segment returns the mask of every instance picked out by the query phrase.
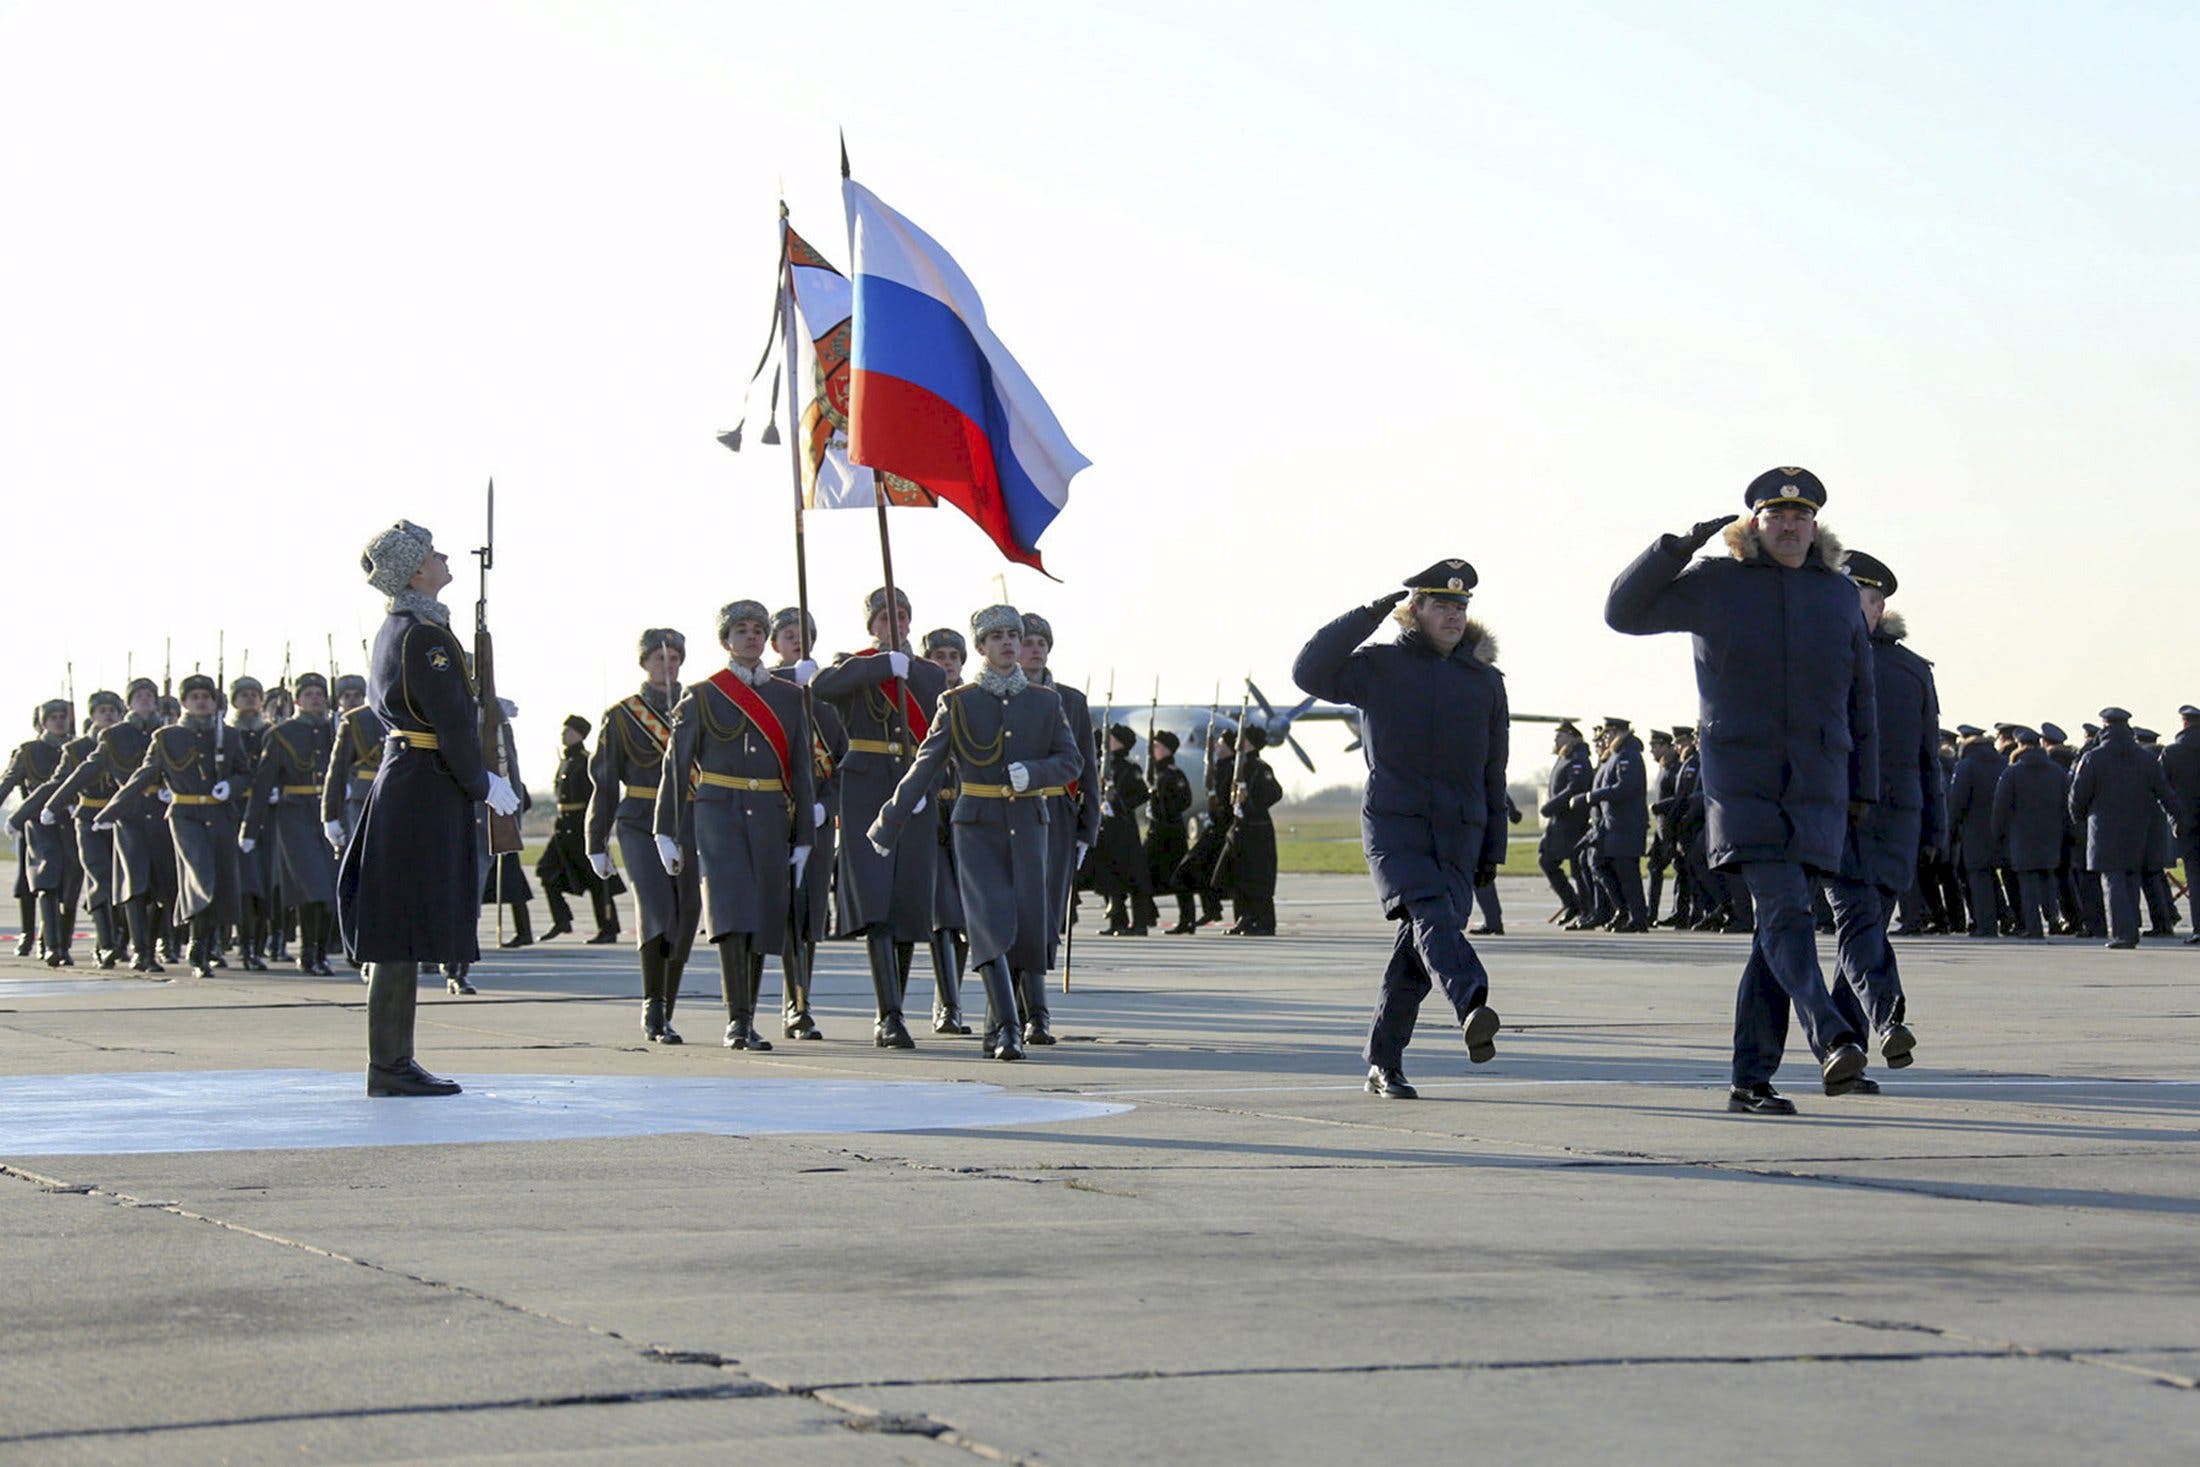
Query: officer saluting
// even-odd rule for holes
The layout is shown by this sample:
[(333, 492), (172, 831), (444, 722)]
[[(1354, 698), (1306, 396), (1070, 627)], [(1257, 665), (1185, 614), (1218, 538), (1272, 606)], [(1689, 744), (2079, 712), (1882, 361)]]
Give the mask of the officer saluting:
[(371, 538), (360, 560), (369, 584), (387, 596), (387, 618), (375, 638), (368, 677), (368, 705), (388, 730), (385, 752), (339, 867), (337, 886), (339, 928), (347, 956), (369, 968), (367, 1093), (374, 1097), (450, 1095), (461, 1088), (422, 1069), (412, 1057), (419, 964), (478, 961), (479, 884), (474, 804), (485, 801), (500, 816), (518, 811), (516, 791), (483, 763), (476, 690), (466, 669), (465, 650), (449, 627), (450, 610), (435, 595), (452, 581), (446, 555), (435, 549), (428, 529), (402, 520)]
[[(1488, 977), (1465, 933), (1474, 886), (1488, 884), (1506, 854), (1505, 772), (1509, 747), (1509, 708), (1501, 672), (1475, 655), (1482, 638), (1465, 613), (1478, 576), (1466, 561), (1449, 558), (1408, 579), (1403, 589), (1343, 614), (1315, 634), (1296, 659), (1292, 676), (1304, 692), (1359, 707), (1368, 775), (1361, 809), (1367, 860), (1387, 917), (1399, 924), (1366, 1048), (1368, 1092), (1398, 1100), (1416, 1097), (1402, 1070), (1402, 1055), (1432, 981), (1442, 986), (1461, 1026), (1470, 1061), (1493, 1059), (1500, 1018), (1488, 1004)], [(1405, 629), (1393, 643), (1361, 647), (1388, 613)]]

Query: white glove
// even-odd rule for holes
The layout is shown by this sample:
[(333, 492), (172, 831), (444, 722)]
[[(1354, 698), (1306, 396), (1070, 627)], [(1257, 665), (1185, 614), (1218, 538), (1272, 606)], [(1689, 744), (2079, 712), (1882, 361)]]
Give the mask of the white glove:
[(254, 851), (257, 843), (255, 839), (249, 836), (240, 835), (238, 845), (241, 853), (249, 855)]
[(882, 859), (891, 857), (891, 848), (874, 837), (868, 840), (872, 848)]
[(798, 887), (802, 882), (812, 847), (806, 845), (794, 847), (790, 859), (794, 882)]
[(162, 804), (171, 804), (174, 799), (174, 792), (164, 785), (157, 790), (157, 797)]
[(1010, 786), (1017, 793), (1025, 792), (1030, 787), (1031, 777), (1027, 765), (1019, 761), (1010, 763), (1007, 768)]
[(96, 832), (110, 832), (114, 830), (116, 824), (110, 820), (102, 820), (93, 822), (92, 829)]
[(1232, 813), (1234, 818), (1243, 818), (1245, 811), (1244, 805), (1240, 802), (1232, 806)]
[(1110, 801), (1103, 800), (1101, 804), (1101, 812), (1104, 819), (1113, 818), (1115, 812)]
[(655, 842), (661, 864), (668, 874), (676, 876), (682, 871), (683, 861), (676, 841), (671, 836), (660, 834), (655, 837)]
[(826, 825), (828, 817), (826, 806), (821, 802), (813, 804), (813, 823), (817, 828), (822, 828)]
[(807, 687), (819, 670), (817, 663), (812, 659), (805, 657), (796, 662), (793, 669), (793, 680), (798, 687)]
[(493, 771), (488, 771), (489, 785), (485, 800), (492, 811), (499, 816), (510, 816), (519, 809), (520, 800), (512, 785), (504, 776)]
[(592, 871), (600, 879), (607, 880), (613, 875), (613, 861), (608, 851), (590, 852), (589, 860)]
[(332, 846), (340, 852), (345, 842), (345, 830), (340, 821), (329, 821), (324, 824), (324, 834)]
[(44, 826), (54, 826), (57, 822), (57, 817), (50, 804), (39, 810), (37, 818), (39, 823)]
[(217, 802), (223, 802), (229, 800), (231, 793), (231, 783), (225, 779), (221, 779), (214, 782), (209, 791), (210, 797)]
[(1075, 844), (1073, 866), (1080, 869), (1085, 862), (1090, 846), (1089, 842), (1080, 841)]
[(279, 787), (268, 789), (267, 798), (267, 804), (274, 805), (279, 803), (281, 791)]
[(896, 650), (887, 654), (892, 674), (896, 679), (907, 679), (911, 662), (907, 653)]
[(925, 796), (920, 796), (912, 808), (911, 813), (913, 815), (921, 814), (925, 809), (929, 801), (929, 797)]

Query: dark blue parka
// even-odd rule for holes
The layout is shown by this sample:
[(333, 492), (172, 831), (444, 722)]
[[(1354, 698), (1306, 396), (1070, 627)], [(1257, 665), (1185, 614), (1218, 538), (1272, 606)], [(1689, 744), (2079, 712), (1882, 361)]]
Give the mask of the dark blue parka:
[(2079, 761), (2070, 789), (2071, 818), (2087, 822), (2087, 870), (2103, 872), (2134, 872), (2144, 870), (2150, 829), (2158, 813), (2176, 811), (2176, 797), (2157, 757), (2137, 743), (2128, 724), (2109, 724), (2096, 746)]
[(1698, 733), (1708, 825), (1708, 859), (1715, 868), (1751, 862), (1794, 862), (1828, 873), (1840, 869), (1851, 800), (1876, 801), (1879, 791), (1876, 696), (1869, 643), (1855, 586), (1837, 569), (1839, 545), (1821, 526), (1814, 556), (1792, 571), (1760, 551), (1752, 522), (1743, 517), (1728, 528), (1728, 556), (1696, 559), (1681, 536), (1662, 536), (1616, 579), (1607, 597), (1606, 620), (1613, 629), (1636, 636), (1681, 630), (1692, 634), (1700, 708)]
[(1878, 723), (1881, 788), (1880, 801), (1865, 810), (1844, 853), (1841, 875), (1900, 894), (1913, 883), (1922, 848), (1946, 848), (1948, 816), (1943, 769), (1938, 752), (1939, 707), (1931, 663), (1901, 644), (1907, 632), (1898, 614), (1886, 613), (1871, 640)]
[(2183, 728), (2162, 752), (2161, 763), (2173, 790), (2178, 798), (2180, 820), (2184, 833), (2183, 849), (2191, 853), (2200, 843), (2200, 725)]
[(1595, 773), (1589, 797), (1600, 858), (1615, 861), (1640, 860), (1647, 852), (1648, 810), (1643, 743), (1631, 733), (1622, 737)]
[(368, 679), (368, 705), (392, 733), (358, 821), (340, 861), (337, 882), (338, 915), (345, 951), (353, 962), (470, 962), (478, 960), (479, 885), (475, 809), (489, 789), (480, 738), (480, 712), (460, 641), (448, 628), (408, 611), (392, 611), (375, 639)]
[(1576, 797), (1588, 795), (1593, 784), (1594, 771), (1587, 744), (1579, 742), (1556, 761), (1549, 778), (1546, 802), (1539, 808), (1545, 824), (1539, 848), (1543, 853), (1562, 859), (1571, 858), (1587, 831), (1588, 811), (1574, 804)]
[(1977, 738), (1961, 747), (1950, 783), (1949, 812), (1950, 826), (1964, 865), (1970, 869), (1993, 869), (1997, 863), (1999, 846), (1993, 830), (1993, 804), (2004, 762), (1989, 739)]
[(2002, 772), (1995, 790), (1992, 817), (1996, 838), (2006, 843), (2010, 870), (2035, 872), (2052, 871), (2060, 868), (2066, 817), (2067, 781), (2062, 769), (2043, 750), (2035, 747), (2019, 753)]
[(1368, 771), (1362, 809), (1364, 851), (1387, 917), (1402, 918), (1409, 903), (1447, 901), (1457, 926), (1467, 921), (1475, 866), (1501, 864), (1506, 854), (1505, 777), (1509, 746), (1509, 708), (1502, 675), (1478, 655), (1486, 637), (1471, 621), (1462, 643), (1445, 657), (1415, 630), (1390, 643), (1360, 646), (1386, 620), (1383, 612), (1357, 607), (1317, 631), (1294, 662), (1293, 679), (1310, 695), (1362, 709), (1361, 732)]

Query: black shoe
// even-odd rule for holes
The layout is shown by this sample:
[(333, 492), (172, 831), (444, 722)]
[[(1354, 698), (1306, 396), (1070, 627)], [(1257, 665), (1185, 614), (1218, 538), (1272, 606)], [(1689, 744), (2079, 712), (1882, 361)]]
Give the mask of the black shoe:
[(1472, 1010), (1462, 1024), (1462, 1031), (1471, 1063), (1485, 1064), (1495, 1057), (1496, 1050), (1494, 1040), (1501, 1027), (1500, 1015), (1485, 1004)]
[(1240, 936), (1245, 935), (1251, 930), (1249, 924), (1241, 921), (1224, 929), (1224, 935)]
[(1500, 925), (1483, 924), (1470, 929), (1470, 935), (1487, 936), (1497, 936), (1504, 935), (1504, 928)]
[(1914, 1063), (1915, 1035), (1905, 1023), (1895, 1022), (1887, 1031), (1881, 1041), (1883, 1059), (1890, 1069), (1906, 1068)]
[(2152, 926), (2145, 930), (2143, 935), (2149, 937), (2166, 938), (2176, 936), (2176, 927)]
[(1022, 1061), (1026, 1056), (1026, 1051), (1020, 1042), (1015, 1023), (1008, 1023), (986, 1038), (985, 1050), (988, 1057), (1007, 1062)]
[(761, 1037), (754, 1028), (750, 1019), (743, 1017), (735, 1019), (727, 1025), (724, 1037), (724, 1046), (730, 1049), (764, 1052), (772, 1049), (771, 1043)]
[(452, 995), (473, 996), (478, 992), (469, 982), (465, 972), (461, 970), (447, 975), (447, 992)]
[(1034, 1018), (1023, 1026), (1023, 1041), (1028, 1046), (1051, 1046), (1057, 1043), (1046, 1019)]
[(620, 937), (620, 933), (615, 929), (604, 929), (599, 931), (594, 935), (586, 940), (587, 945), (602, 945), (616, 943)]
[(1867, 1063), (1865, 1051), (1858, 1045), (1852, 1042), (1835, 1046), (1827, 1055), (1821, 1066), (1821, 1074), (1824, 1093), (1830, 1096), (1845, 1094), (1863, 1072)]
[(190, 976), (200, 979), (211, 979), (214, 975), (214, 968), (202, 960), (194, 960), (189, 969)]
[(102, 950), (96, 954), (98, 966), (104, 970), (112, 970), (117, 966), (118, 960), (116, 953), (111, 950)]
[(1418, 1090), (1409, 1083), (1401, 1068), (1373, 1066), (1369, 1070), (1365, 1083), (1367, 1093), (1391, 1099), (1409, 1100), (1418, 1098)]
[(1136, 926), (1118, 930), (1112, 935), (1124, 937), (1135, 937), (1142, 938), (1149, 935), (1149, 929), (1145, 926)]
[(459, 1094), (462, 1087), (456, 1082), (437, 1077), (424, 1070), (410, 1058), (391, 1066), (369, 1065), (367, 1073), (367, 1094), (375, 1098), (444, 1096)]
[(1849, 1088), (1843, 1093), (1853, 1095), (1877, 1095), (1881, 1093), (1881, 1088), (1877, 1081), (1867, 1076), (1859, 1076), (1849, 1084)]
[(16, 949), (16, 956), (25, 958), (34, 956), (36, 948), (35, 934), (26, 932), (20, 937)]
[(532, 944), (535, 940), (532, 935), (516, 933), (502, 940), (499, 944), (500, 948), (506, 950), (520, 949)]
[(327, 961), (324, 955), (316, 953), (310, 964), (305, 967), (304, 971), (312, 976), (327, 978), (336, 976), (334, 971)]
[(247, 952), (241, 956), (240, 961), (243, 971), (263, 973), (269, 971), (269, 965), (264, 961), (254, 954)]
[(669, 1046), (676, 1046), (684, 1044), (684, 1039), (672, 1026), (668, 1016), (658, 1036), (657, 1042)]
[(879, 1019), (874, 1026), (874, 1047), (908, 1050), (916, 1047), (900, 1014), (889, 1014)]
[(2137, 948), (2138, 944), (2136, 939), (2129, 940), (2110, 940), (2104, 945), (2111, 950), (2131, 950)]
[(933, 1017), (933, 1033), (941, 1035), (967, 1036), (973, 1032), (959, 1012), (936, 1012)]
[(144, 955), (132, 962), (130, 971), (150, 976), (165, 974), (165, 969), (152, 955)]
[(646, 999), (641, 1022), (646, 1042), (661, 1042), (665, 1024), (662, 998), (652, 998)]
[(1762, 1115), (1792, 1115), (1796, 1113), (1795, 1105), (1779, 1093), (1767, 1082), (1745, 1088), (1737, 1087), (1730, 1090), (1726, 1108), (1731, 1112)]
[(548, 941), (559, 936), (572, 933), (575, 929), (570, 921), (561, 919), (556, 921), (540, 936), (539, 941)]
[[(1196, 924), (1181, 922), (1164, 930), (1164, 935), (1189, 935), (1195, 933), (1197, 929)], [(2194, 941), (2200, 941), (2197, 937)]]
[(808, 1012), (802, 1012), (792, 1020), (783, 1023), (783, 1037), (793, 1040), (818, 1040), (823, 1038), (813, 1018)]
[(2200, 932), (2183, 939), (2184, 945), (2200, 945)]

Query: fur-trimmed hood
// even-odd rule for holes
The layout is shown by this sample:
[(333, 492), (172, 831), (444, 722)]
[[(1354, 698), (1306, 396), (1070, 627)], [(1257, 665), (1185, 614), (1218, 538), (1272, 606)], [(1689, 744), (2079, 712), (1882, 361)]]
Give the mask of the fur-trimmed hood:
[(1462, 644), (1471, 649), (1476, 660), (1485, 665), (1495, 665), (1499, 654), (1499, 644), (1493, 633), (1478, 619), (1468, 618)]
[[(1744, 563), (1764, 558), (1761, 540), (1751, 515), (1741, 515), (1729, 524), (1722, 535), (1731, 558)], [(1843, 547), (1835, 534), (1822, 520), (1816, 526), (1814, 549), (1819, 560), (1829, 569), (1839, 573)]]
[(1904, 640), (1908, 635), (1906, 622), (1901, 613), (1891, 610), (1885, 610), (1882, 614), (1874, 636), (1879, 639), (1896, 642)]

